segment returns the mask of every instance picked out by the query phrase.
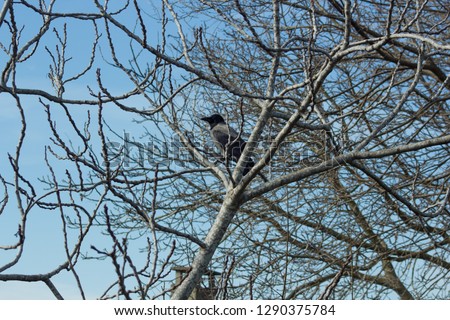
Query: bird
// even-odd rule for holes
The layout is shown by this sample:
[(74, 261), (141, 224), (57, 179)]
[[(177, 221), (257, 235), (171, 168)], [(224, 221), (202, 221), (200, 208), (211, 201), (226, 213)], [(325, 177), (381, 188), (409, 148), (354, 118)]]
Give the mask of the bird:
[[(246, 143), (236, 131), (232, 128), (228, 126), (223, 117), (219, 114), (214, 114), (200, 119), (208, 123), (210, 127), (209, 129), (212, 140), (216, 146), (216, 147), (220, 149), (223, 154), (224, 158), (232, 161), (237, 163), (246, 146)], [(252, 158), (248, 158), (245, 164), (245, 167), (243, 171), (243, 177), (247, 174), (255, 164)]]

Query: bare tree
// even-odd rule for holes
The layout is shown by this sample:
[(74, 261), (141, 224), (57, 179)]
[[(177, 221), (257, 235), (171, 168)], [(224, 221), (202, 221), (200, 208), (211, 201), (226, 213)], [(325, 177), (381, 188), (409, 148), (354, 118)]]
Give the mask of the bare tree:
[[(171, 290), (173, 299), (187, 299), (208, 269), (223, 270), (220, 292), (222, 298), (306, 299), (311, 298), (399, 298), (403, 299), (448, 298), (449, 246), (449, 86), (448, 73), (450, 10), (440, 1), (295, 1), (274, 0), (268, 1), (165, 0), (153, 6), (131, 0), (121, 6), (114, 3), (93, 1), (93, 7), (82, 11), (57, 11), (56, 1), (40, 1), (38, 7), (27, 1), (5, 2), (1, 47), (8, 60), (2, 70), (1, 93), (14, 99), (22, 124), (15, 153), (8, 156), (11, 175), (0, 175), (5, 193), (1, 205), (1, 219), (11, 212), (11, 196), (17, 200), (20, 217), (16, 243), (0, 247), (17, 252), (13, 259), (0, 268), (0, 280), (43, 281), (58, 298), (62, 298), (51, 279), (65, 268), (73, 273), (83, 298), (83, 282), (76, 271), (87, 245), (90, 251), (87, 257), (109, 260), (117, 277), (101, 298), (159, 298)], [(26, 238), (27, 216), (38, 208), (60, 212), (67, 259), (44, 275), (8, 273), (21, 259)], [(22, 172), (22, 151), (28, 134), (26, 104), (30, 96), (37, 100), (46, 113), (52, 141), (42, 155), (49, 173), (39, 182), (29, 180)], [(237, 164), (230, 163), (215, 150), (199, 117), (220, 112), (248, 143)], [(38, 58), (44, 52), (50, 64), (48, 75), (55, 90), (25, 87), (23, 67)], [(108, 121), (109, 109), (135, 118), (128, 131), (145, 128), (139, 137), (122, 133)], [(90, 46), (74, 52), (70, 29), (75, 27), (91, 28)], [(30, 37), (27, 27), (17, 23), (18, 9), (41, 17), (41, 24)], [(190, 265), (190, 272), (173, 290), (168, 275), (172, 265)], [(110, 237), (111, 250), (85, 241), (91, 230), (102, 230)], [(128, 249), (144, 239), (145, 264)], [(73, 95), (70, 88), (82, 82), (86, 86), (85, 97)], [(85, 65), (70, 75), (70, 63), (81, 56)], [(241, 176), (248, 156), (257, 163), (247, 175)], [(57, 126), (56, 113), (65, 115), (66, 127)], [(86, 109), (80, 122), (76, 109), (82, 106)], [(270, 179), (266, 183), (259, 177), (261, 172)], [(77, 242), (71, 241), (75, 229)]]

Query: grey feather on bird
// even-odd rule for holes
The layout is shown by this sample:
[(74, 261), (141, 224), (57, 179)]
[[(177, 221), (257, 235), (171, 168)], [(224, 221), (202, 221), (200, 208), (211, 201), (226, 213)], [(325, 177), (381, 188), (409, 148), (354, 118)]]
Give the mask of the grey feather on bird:
[[(246, 143), (236, 131), (227, 125), (227, 124), (222, 116), (218, 114), (213, 114), (212, 116), (200, 118), (211, 126), (209, 129), (212, 140), (218, 149), (220, 149), (222, 153), (225, 158), (234, 162), (238, 162), (239, 159), (245, 148)], [(255, 164), (252, 158), (247, 159), (243, 173), (244, 177), (248, 173)], [(268, 181), (264, 176), (260, 175), (264, 181)]]

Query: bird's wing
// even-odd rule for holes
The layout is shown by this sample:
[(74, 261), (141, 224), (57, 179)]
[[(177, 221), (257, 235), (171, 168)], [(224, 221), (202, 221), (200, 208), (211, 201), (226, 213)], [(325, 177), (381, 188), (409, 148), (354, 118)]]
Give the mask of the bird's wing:
[(226, 146), (239, 141), (240, 142), (242, 143), (244, 141), (239, 137), (238, 139), (238, 134), (233, 130), (230, 128), (228, 128), (226, 124), (219, 124), (214, 127), (211, 131), (212, 137), (216, 143), (220, 144), (220, 148), (224, 149), (225, 147)]
[(227, 153), (228, 157), (231, 157), (234, 161), (238, 160), (245, 146), (245, 143), (232, 128), (230, 128), (225, 124), (220, 124), (216, 126), (211, 130), (212, 139), (213, 138), (215, 143), (221, 150), (225, 150), (227, 147)]

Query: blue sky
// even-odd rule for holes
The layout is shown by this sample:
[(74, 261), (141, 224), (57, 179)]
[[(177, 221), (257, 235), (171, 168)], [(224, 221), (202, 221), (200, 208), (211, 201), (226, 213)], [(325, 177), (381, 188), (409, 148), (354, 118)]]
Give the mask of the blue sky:
[[(35, 207), (28, 218), (26, 243), (23, 256), (19, 263), (6, 272), (11, 273), (36, 274), (49, 272), (64, 261), (64, 252), (62, 242), (61, 220), (57, 211), (45, 211)], [(45, 146), (51, 144), (49, 127), (44, 109), (36, 97), (29, 96), (22, 99), (27, 123), (27, 134), (21, 155), (21, 173), (36, 186), (38, 195), (44, 192), (38, 179), (48, 174), (43, 155)], [(8, 94), (0, 93), (0, 172), (6, 180), (11, 181), (12, 176), (7, 154), (14, 154), (20, 131), (20, 116), (14, 100)], [(95, 88), (95, 68), (100, 67), (105, 84), (113, 94), (120, 94), (132, 88), (131, 84), (115, 70), (107, 64), (109, 50), (104, 35), (97, 51), (96, 65), (91, 73), (76, 83), (67, 85), (65, 98), (88, 98), (87, 84)], [(56, 43), (55, 33), (49, 31), (44, 38), (34, 56), (18, 68), (17, 85), (22, 88), (33, 88), (54, 92), (48, 76), (51, 59), (45, 49), (46, 44), (53, 51)], [(92, 25), (68, 19), (68, 56), (72, 59), (67, 63), (66, 76), (70, 77), (87, 65), (94, 36)], [(110, 261), (84, 260), (79, 263), (77, 270), (85, 288), (87, 298), (94, 299), (99, 297), (114, 278)], [(0, 282), (0, 299), (54, 299), (53, 295), (43, 283), (13, 282)], [(17, 239), (15, 235), (20, 218), (15, 197), (11, 188), (8, 206), (0, 217), (0, 246), (14, 243)], [(111, 105), (105, 107), (104, 116), (109, 125), (117, 132), (128, 132), (135, 138), (145, 131), (137, 126), (130, 126), (134, 117)], [(52, 279), (65, 299), (80, 299), (73, 276), (66, 271)], [(28, 11), (21, 12), (16, 9), (18, 26), (25, 25), (23, 33), (24, 41), (37, 31), (40, 24), (39, 18)], [(56, 11), (88, 11), (94, 8), (91, 0), (82, 1), (57, 1)], [(63, 138), (73, 139), (74, 135), (61, 111), (51, 103), (55, 122)], [(110, 249), (110, 240), (96, 229), (86, 240), (86, 245), (81, 249), (87, 252), (91, 243), (100, 249)], [(92, 121), (96, 122), (96, 108), (74, 105), (70, 109), (74, 117), (82, 123), (86, 120), (88, 110), (92, 111)], [(0, 251), (0, 266), (14, 257), (15, 251)], [(0, 31), (0, 41), (7, 46), (9, 37), (3, 25)], [(52, 159), (56, 171), (64, 172), (63, 163)], [(5, 53), (0, 52), (0, 65), (3, 66), (7, 60)], [(129, 51), (129, 41), (122, 44), (124, 54)], [(143, 105), (145, 101), (135, 97), (136, 106)], [(60, 29), (65, 21), (61, 20), (54, 25)], [(147, 6), (150, 13), (152, 7)]]
[[(68, 41), (67, 58), (71, 59), (66, 66), (66, 78), (75, 75), (88, 64), (92, 42), (95, 38), (93, 23), (70, 19), (61, 19), (56, 21), (41, 41), (38, 48), (32, 57), (20, 65), (17, 70), (17, 86), (21, 88), (38, 89), (55, 93), (48, 76), (51, 59), (45, 47), (54, 53), (58, 38), (51, 28), (56, 27), (60, 35), (67, 22)], [(23, 256), (18, 264), (9, 269), (6, 273), (30, 274), (47, 273), (65, 261), (61, 216), (58, 210), (42, 210), (35, 206), (28, 218), (26, 240)], [(45, 193), (44, 186), (38, 180), (48, 175), (44, 154), (45, 146), (52, 145), (50, 139), (51, 133), (44, 108), (36, 96), (23, 96), (22, 100), (27, 124), (27, 134), (21, 154), (21, 174), (35, 186), (38, 195)], [(63, 97), (75, 99), (92, 99), (86, 87), (98, 90), (95, 71), (100, 67), (103, 83), (113, 95), (120, 95), (132, 89), (133, 85), (123, 72), (111, 66), (110, 48), (100, 20), (98, 24), (102, 34), (98, 48), (94, 68), (79, 81), (68, 83)], [(8, 160), (8, 153), (14, 155), (20, 131), (21, 119), (15, 102), (10, 95), (0, 92), (0, 173), (8, 182), (13, 180), (11, 166)], [(116, 278), (109, 260), (80, 260), (76, 268), (88, 299), (97, 299)], [(106, 104), (103, 113), (105, 121), (121, 137), (125, 132), (133, 139), (144, 143), (148, 140), (139, 140), (147, 130), (151, 133), (158, 134), (152, 123), (137, 123), (133, 121), (134, 115), (123, 111), (113, 104)], [(0, 282), (0, 299), (54, 299), (53, 293), (42, 283), (16, 282)], [(0, 247), (17, 242), (16, 232), (20, 219), (13, 188), (10, 188), (10, 198), (7, 208), (0, 216)], [(149, 39), (155, 47), (160, 41), (160, 26), (157, 21), (161, 13), (154, 10), (161, 5), (161, 1), (139, 1), (139, 5), (143, 8)], [(87, 113), (91, 112), (92, 147), (100, 158), (100, 151), (97, 133), (97, 106), (70, 105), (70, 112), (80, 126), (87, 121)], [(39, 30), (41, 22), (38, 16), (17, 6), (16, 15), (19, 28), (23, 27), (22, 44)], [(65, 299), (81, 299), (73, 275), (64, 270), (52, 280)], [(54, 122), (62, 138), (68, 141), (79, 142), (62, 109), (56, 104), (43, 101), (50, 104)], [(91, 231), (81, 251), (89, 256), (96, 255), (89, 247), (94, 244), (99, 250), (111, 250), (111, 241), (99, 228)], [(55, 11), (66, 12), (97, 12), (92, 0), (66, 1), (56, 1)], [(113, 32), (117, 55), (126, 66), (131, 58), (130, 41), (122, 36), (119, 30)], [(119, 20), (140, 32), (132, 8), (121, 16)], [(64, 176), (67, 163), (51, 157), (50, 161), (60, 178)], [(127, 100), (128, 105), (138, 108), (148, 108), (148, 102), (140, 95)], [(220, 22), (200, 21), (190, 17), (192, 24), (208, 24), (208, 32), (220, 32)], [(199, 101), (189, 114), (182, 114), (183, 120), (196, 117), (207, 110), (198, 110), (207, 102)], [(0, 267), (13, 258), (16, 251), (0, 251)], [(10, 37), (4, 24), (0, 30), (0, 41), (7, 49)], [(168, 24), (169, 41), (177, 37), (173, 24)], [(137, 241), (131, 249), (136, 255), (145, 244)], [(4, 66), (8, 58), (0, 47), (0, 66)], [(205, 223), (204, 232), (213, 218), (203, 215), (200, 219)], [(153, 63), (152, 57), (142, 55), (140, 62)], [(185, 121), (184, 128), (195, 127), (195, 121)], [(144, 262), (145, 253), (138, 255), (136, 262)], [(350, 138), (362, 138), (365, 133), (359, 132)], [(109, 1), (113, 5), (120, 5), (123, 1)], [(339, 133), (339, 121), (334, 124)], [(174, 69), (174, 74), (178, 75), (179, 70)], [(77, 235), (73, 232), (71, 240)], [(2, 196), (0, 184), (0, 202)], [(276, 192), (285, 192), (281, 189)]]

